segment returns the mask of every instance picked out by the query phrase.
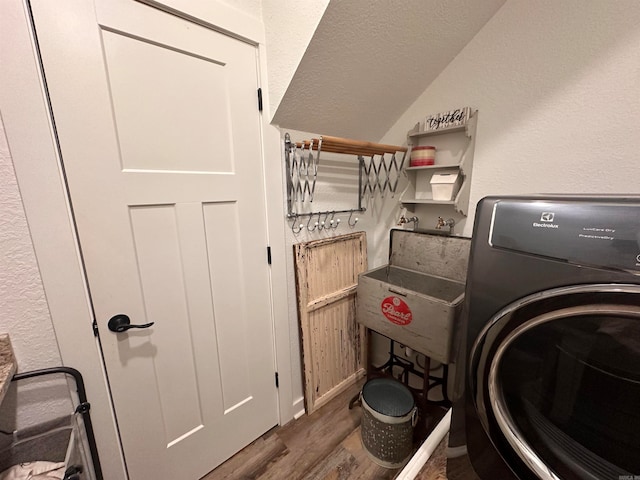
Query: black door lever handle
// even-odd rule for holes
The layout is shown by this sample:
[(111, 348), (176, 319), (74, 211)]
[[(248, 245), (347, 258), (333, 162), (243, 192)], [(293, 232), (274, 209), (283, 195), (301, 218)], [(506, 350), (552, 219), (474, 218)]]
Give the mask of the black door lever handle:
[(124, 314), (119, 314), (112, 317), (108, 322), (108, 327), (112, 332), (121, 333), (133, 328), (142, 329), (151, 327), (154, 323), (154, 322), (138, 325), (131, 324), (130, 318)]

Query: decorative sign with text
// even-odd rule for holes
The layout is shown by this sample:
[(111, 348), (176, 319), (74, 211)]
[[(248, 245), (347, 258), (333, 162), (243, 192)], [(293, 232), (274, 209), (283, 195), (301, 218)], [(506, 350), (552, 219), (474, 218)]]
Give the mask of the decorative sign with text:
[(391, 296), (384, 299), (381, 304), (381, 310), (383, 314), (388, 320), (397, 325), (405, 326), (412, 322), (412, 313), (408, 305), (400, 298), (395, 296)]
[(461, 126), (466, 124), (470, 117), (471, 113), (470, 107), (463, 107), (465, 108), (460, 108), (447, 112), (440, 113), (426, 117), (424, 124), (424, 131), (430, 131), (442, 129), (455, 126)]

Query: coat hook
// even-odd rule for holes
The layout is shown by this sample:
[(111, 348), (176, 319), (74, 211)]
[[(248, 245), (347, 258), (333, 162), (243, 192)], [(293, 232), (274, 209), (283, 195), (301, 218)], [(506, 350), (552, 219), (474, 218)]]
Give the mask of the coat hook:
[(334, 226), (335, 221), (334, 219), (335, 215), (335, 211), (332, 211), (327, 213), (327, 219), (329, 214), (330, 213), (331, 213), (331, 219), (330, 219), (328, 227), (325, 228), (337, 228), (335, 227)]
[(353, 210), (352, 210), (349, 217), (348, 222), (349, 226), (353, 228), (357, 223), (359, 220), (360, 219), (356, 216), (353, 222), (351, 221), (354, 213), (356, 212)]
[(293, 217), (291, 229), (294, 234), (298, 234), (304, 228), (304, 224), (300, 223), (298, 228), (297, 229), (295, 228), (297, 220), (298, 220), (298, 216), (296, 213)]
[[(324, 220), (321, 220), (320, 223), (319, 229), (321, 230), (327, 228), (329, 228), (329, 224), (328, 226), (327, 223), (329, 216), (330, 212), (325, 212), (325, 215)], [(323, 212), (319, 212), (319, 219), (322, 214)]]
[(311, 220), (313, 219), (313, 215), (310, 215), (306, 226), (308, 231), (311, 232), (313, 232), (317, 227), (318, 229), (319, 223), (317, 220), (314, 224), (313, 228), (310, 227)]

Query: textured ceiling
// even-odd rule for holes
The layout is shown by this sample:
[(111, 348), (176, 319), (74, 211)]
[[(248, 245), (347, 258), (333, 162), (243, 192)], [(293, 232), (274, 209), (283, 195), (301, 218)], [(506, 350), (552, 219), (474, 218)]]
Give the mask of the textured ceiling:
[(287, 89), (274, 116), (273, 123), (281, 127), (321, 134), (373, 141), (378, 141), (395, 122), (507, 0), (331, 0)]

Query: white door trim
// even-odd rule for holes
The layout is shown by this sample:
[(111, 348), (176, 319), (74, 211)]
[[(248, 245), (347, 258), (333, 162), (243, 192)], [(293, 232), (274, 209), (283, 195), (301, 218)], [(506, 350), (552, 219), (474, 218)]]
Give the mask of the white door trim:
[(0, 88), (0, 108), (39, 268), (60, 353), (64, 365), (78, 368), (83, 375), (102, 466), (105, 478), (126, 478), (120, 445), (98, 345), (91, 326), (92, 313), (89, 303), (74, 230), (43, 85), (34, 46), (27, 8), (23, 0), (7, 0), (2, 3), (0, 18)]
[(282, 164), (283, 160), (283, 146), (278, 129), (270, 124), (272, 117), (269, 107), (270, 103), (267, 80), (266, 48), (262, 40), (258, 46), (258, 66), (263, 95), (263, 112), (261, 120), (263, 133), (263, 158), (265, 177), (265, 189), (267, 213), (267, 230), (271, 253), (271, 291), (273, 314), (276, 367), (280, 378), (278, 395), (280, 424), (283, 425), (292, 420), (301, 408), (298, 401), (293, 398), (293, 382), (299, 381), (302, 372), (292, 372), (291, 350), (291, 341), (299, 341), (297, 332), (290, 333), (287, 271), (285, 234), (287, 226), (285, 220), (285, 201), (284, 197), (285, 187)]
[[(119, 442), (100, 351), (91, 327), (92, 316), (78, 247), (43, 85), (25, 0), (2, 0), (0, 19), (0, 107), (7, 137), (60, 352), (64, 365), (81, 367), (85, 380), (104, 476), (110, 479), (126, 478)], [(291, 369), (289, 320), (287, 295), (284, 206), (280, 138), (278, 130), (269, 124), (270, 117), (266, 80), (266, 56), (263, 33), (249, 34), (243, 31), (241, 36), (258, 40), (259, 67), (264, 97), (262, 123), (269, 241), (272, 255), (271, 284), (277, 366), (280, 380), (279, 401), (280, 424), (292, 420), (297, 411), (292, 394), (292, 377), (298, 377)], [(227, 21), (220, 21), (222, 27), (232, 25)]]
[(231, 6), (216, 0), (135, 0), (175, 15), (236, 38), (256, 45), (265, 43), (265, 28), (261, 20)]

